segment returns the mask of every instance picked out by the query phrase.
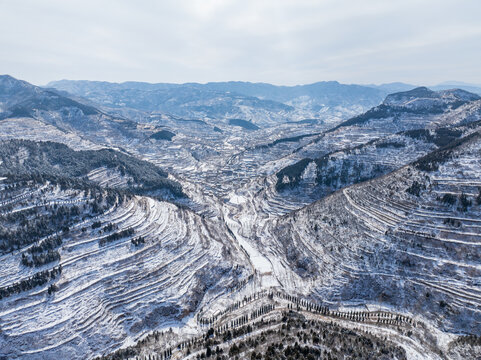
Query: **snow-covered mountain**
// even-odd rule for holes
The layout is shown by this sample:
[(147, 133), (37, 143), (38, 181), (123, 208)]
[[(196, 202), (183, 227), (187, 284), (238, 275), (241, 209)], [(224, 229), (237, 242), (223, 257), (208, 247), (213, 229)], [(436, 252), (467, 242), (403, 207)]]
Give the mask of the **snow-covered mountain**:
[(126, 107), (150, 113), (164, 113), (190, 119), (202, 119), (206, 118), (218, 120), (237, 118), (250, 121), (261, 127), (277, 125), (282, 122), (315, 118), (324, 121), (334, 121), (352, 116), (380, 103), (385, 94), (383, 90), (357, 85), (347, 85), (336, 82), (321, 82), (308, 85), (290, 86), (277, 86), (263, 83), (231, 82), (199, 84), (195, 83), (179, 84), (157, 84), (129, 82), (119, 84), (102, 82), (61, 80), (49, 83), (48, 86), (87, 98), (104, 106), (112, 108)]
[[(328, 302), (369, 302), (420, 314), (429, 319), (441, 329), (479, 333), (481, 322), (478, 311), (480, 285), (476, 274), (481, 256), (479, 245), (481, 234), (478, 222), (481, 204), (479, 155), (481, 150), (481, 134), (479, 123), (476, 131), (384, 176), (342, 189), (306, 207), (277, 219), (265, 233), (277, 235), (263, 237), (263, 247), (277, 246), (289, 265), (303, 281), (315, 279), (311, 292)], [(269, 238), (272, 244), (266, 244)]]
[(5, 75), (0, 78), (0, 356), (10, 359), (95, 358), (111, 359), (220, 357), (252, 358), (257, 351), (272, 356), (321, 356), (391, 359), (458, 359), (479, 357), (481, 322), (479, 315), (481, 285), (478, 280), (480, 267), (481, 101), (478, 95), (457, 89), (434, 91), (424, 87), (412, 89), (399, 84), (387, 84), (403, 91), (386, 95), (383, 90), (329, 82), (293, 87), (245, 83), (171, 84), (72, 82), (63, 80), (43, 89)]
[[(319, 196), (358, 182), (364, 181), (390, 172), (406, 164), (435, 149), (445, 146), (451, 142), (473, 131), (472, 125), (481, 120), (481, 101), (479, 96), (459, 89), (435, 92), (425, 88), (417, 88), (413, 90), (388, 95), (382, 104), (364, 113), (342, 123), (322, 134), (322, 146), (309, 144), (297, 151), (296, 155), (303, 154), (307, 156), (277, 172), (277, 190), (295, 187), (305, 182), (304, 171), (310, 164), (315, 173), (310, 180), (316, 185)], [(355, 139), (354, 143), (345, 141)]]
[(431, 112), (448, 107), (457, 107), (469, 101), (479, 100), (481, 96), (459, 89), (443, 90), (436, 92), (424, 87), (419, 87), (408, 91), (392, 94), (387, 96), (383, 103), (385, 105), (399, 107), (415, 111), (420, 111), (425, 110)]
[(51, 125), (65, 133), (76, 133), (83, 137), (93, 139), (99, 143), (104, 141), (110, 143), (110, 139), (125, 137), (137, 137), (137, 123), (127, 119), (111, 116), (95, 107), (52, 90), (44, 89), (13, 78), (4, 74), (0, 79), (0, 118), (9, 121), (13, 119), (34, 119), (46, 125)]

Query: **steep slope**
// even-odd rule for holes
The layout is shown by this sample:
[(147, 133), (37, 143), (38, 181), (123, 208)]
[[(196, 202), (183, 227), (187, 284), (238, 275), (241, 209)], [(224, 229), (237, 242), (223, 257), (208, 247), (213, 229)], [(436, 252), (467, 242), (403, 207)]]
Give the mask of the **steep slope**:
[(454, 90), (435, 92), (425, 88), (417, 88), (413, 90), (389, 95), (382, 104), (319, 135), (318, 140), (319, 144), (309, 144), (297, 150), (293, 160), (305, 154), (310, 158), (302, 158), (277, 172), (277, 181), (276, 188), (280, 190), (294, 188), (306, 179), (305, 172), (311, 163), (309, 182), (319, 187), (318, 194), (323, 195), (345, 186), (376, 177), (396, 169), (437, 148), (445, 145), (455, 139), (474, 131), (473, 128), (481, 118), (481, 101), (477, 95), (460, 90)]
[[(350, 354), (352, 345), (372, 341), (375, 347), (358, 346), (359, 353), (414, 359), (456, 358), (455, 354), (477, 354), (471, 338), (457, 338), (455, 334), (480, 333), (479, 234), (481, 100), (476, 95), (458, 90), (434, 92), (424, 87), (388, 96), (381, 105), (336, 127), (313, 118), (262, 127), (232, 112), (226, 119), (190, 118), (126, 108), (121, 103), (100, 107), (63, 92), (41, 89), (11, 78), (4, 81), (0, 139), (23, 138), (53, 140), (66, 144), (12, 140), (0, 144), (0, 358), (89, 358), (112, 352), (111, 358), (173, 354), (174, 358), (202, 356), (213, 340), (230, 356), (250, 356), (282, 340), (293, 356), (300, 351), (294, 341), (303, 341), (306, 352), (322, 349), (334, 356)], [(182, 85), (131, 83), (127, 84), (74, 83), (85, 91), (95, 88), (103, 96), (112, 91), (136, 94), (132, 101), (149, 105), (149, 92), (178, 92), (171, 106), (179, 111), (222, 112), (237, 105), (226, 98), (245, 100), (253, 96), (228, 91), (230, 84)], [(316, 94), (324, 85), (355, 93), (346, 95), (346, 101), (360, 101), (363, 89), (345, 88), (339, 84), (313, 84), (310, 104), (292, 105), (296, 111), (312, 111)], [(255, 118), (260, 106), (267, 106), (260, 92), (242, 111)], [(182, 191), (189, 199), (174, 199), (179, 205), (158, 200), (171, 187), (170, 194)], [(138, 123), (129, 128), (118, 115), (133, 114)], [(239, 91), (256, 91), (256, 85), (235, 84)], [(327, 338), (317, 340), (309, 335), (322, 328)], [(13, 112), (18, 104), (26, 111), (19, 118)], [(283, 106), (271, 111), (286, 120)], [(286, 89), (296, 96), (306, 89)], [(289, 335), (286, 326), (296, 329), (297, 334)], [(301, 330), (297, 317), (309, 326)]]
[[(67, 234), (63, 234), (59, 260), (38, 269), (26, 268), (21, 263), (25, 250), (2, 256), (0, 283), (3, 289), (25, 282), (41, 270), (61, 267), (61, 273), (30, 289), (25, 287), (0, 301), (1, 328), (0, 343), (0, 355), (10, 359), (23, 358), (37, 359), (54, 358), (84, 359), (116, 348), (161, 325), (182, 326), (189, 322), (191, 314), (214, 296), (227, 291), (248, 275), (247, 267), (240, 252), (218, 233), (218, 229), (191, 212), (179, 209), (175, 205), (141, 197), (134, 197), (129, 200), (119, 202), (102, 214), (72, 226)], [(48, 197), (54, 196), (47, 192)]]
[(166, 173), (156, 166), (112, 150), (73, 151), (64, 145), (17, 140), (1, 143), (0, 178), (0, 258), (0, 357), (40, 359), (51, 358), (85, 359), (115, 349), (160, 326), (184, 326), (190, 322), (193, 314), (221, 294), (227, 293), (245, 282), (251, 271), (249, 263), (222, 223), (207, 220), (187, 209), (151, 198), (131, 194), (171, 187), (179, 189), (179, 185), (166, 178)]
[(0, 100), (1, 108), (0, 119), (23, 116), (32, 117), (36, 111), (58, 111), (69, 108), (76, 108), (86, 115), (98, 115), (99, 111), (94, 108), (77, 102), (54, 92), (37, 87), (24, 81), (18, 80), (8, 75), (2, 75), (0, 78)]
[(408, 91), (392, 94), (387, 96), (383, 103), (385, 105), (397, 106), (414, 111), (421, 111), (425, 109), (433, 112), (437, 110), (441, 111), (445, 108), (449, 107), (454, 108), (459, 106), (466, 102), (472, 101), (481, 99), (478, 95), (459, 89), (443, 90), (436, 92), (424, 87), (419, 87)]
[(183, 196), (181, 185), (167, 178), (168, 174), (157, 166), (117, 151), (109, 149), (74, 151), (65, 145), (52, 142), (35, 142), (23, 140), (0, 141), (0, 175), (9, 178), (28, 178), (35, 176), (51, 179), (76, 179), (86, 181), (101, 182), (103, 186), (108, 185), (120, 188), (126, 188), (138, 193), (156, 193), (160, 195), (164, 190), (172, 196)]
[(435, 92), (424, 87), (420, 87), (412, 90), (388, 95), (382, 104), (372, 109), (361, 115), (352, 118), (334, 127), (332, 131), (336, 130), (342, 127), (357, 125), (358, 126), (381, 126), (391, 132), (421, 128), (430, 122), (433, 118), (473, 101), (479, 100), (480, 96), (458, 89)]
[[(481, 179), (479, 159), (481, 152), (481, 135), (478, 131), (429, 154), (412, 164), (380, 178), (346, 188), (300, 210), (274, 221), (262, 239), (264, 247), (281, 245), (275, 250), (285, 257), (280, 263), (296, 272), (299, 278), (313, 284), (309, 291), (328, 303), (340, 302), (365, 303), (405, 310), (431, 321), (439, 328), (455, 332), (479, 333), (481, 326), (479, 310), (481, 289), (478, 281), (481, 237), (479, 222), (481, 198), (479, 190)], [(280, 266), (277, 271), (286, 271)]]
[[(230, 194), (230, 198), (222, 204), (221, 213), (231, 233), (247, 253), (255, 270), (253, 281), (236, 293), (222, 295), (198, 314), (197, 320), (203, 332), (190, 335), (183, 332), (154, 332), (133, 347), (118, 351), (105, 359), (157, 356), (192, 359), (214, 350), (213, 343), (225, 352), (216, 351), (216, 356), (252, 356), (252, 348), (265, 354), (269, 349), (258, 345), (282, 340), (284, 347), (294, 346), (295, 334), (283, 338), (289, 316), (304, 316), (303, 329), (312, 334), (314, 321), (341, 327), (346, 334), (359, 338), (357, 331), (372, 334), (403, 349), (408, 359), (463, 359), (462, 354), (468, 354), (475, 358), (480, 354), (476, 336), (458, 337), (457, 334), (478, 334), (481, 326), (479, 311), (481, 289), (479, 282), (480, 243), (479, 218), (481, 214), (480, 172), (481, 134), (478, 130), (429, 153), (409, 165), (379, 178), (345, 188), (297, 211), (300, 203), (293, 202), (292, 213), (287, 207), (288, 201), (282, 199), (277, 203), (271, 199), (267, 184), (271, 179), (256, 179)], [(326, 352), (338, 351), (338, 357), (350, 354), (349, 348), (334, 349), (325, 344)], [(318, 346), (302, 335), (300, 339), (313, 352)], [(377, 358), (376, 353), (369, 353), (360, 358)], [(331, 340), (336, 334), (325, 335)]]
[[(74, 133), (79, 137), (103, 144), (109, 144), (120, 140), (124, 142), (137, 138), (143, 138), (144, 136), (135, 122), (122, 118), (111, 116), (91, 105), (79, 102), (50, 89), (44, 89), (3, 74), (0, 78), (0, 123), (18, 122), (18, 119), (32, 118), (44, 124), (53, 126), (64, 133)], [(29, 124), (34, 125), (30, 120)]]

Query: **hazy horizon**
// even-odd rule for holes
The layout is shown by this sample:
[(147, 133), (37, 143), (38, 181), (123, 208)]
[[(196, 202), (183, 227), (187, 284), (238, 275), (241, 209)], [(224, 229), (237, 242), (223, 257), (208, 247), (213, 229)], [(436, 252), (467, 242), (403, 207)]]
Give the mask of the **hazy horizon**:
[(203, 85), (211, 83), (230, 83), (228, 82), (239, 83), (264, 84), (285, 87), (290, 87), (310, 85), (318, 83), (329, 82), (337, 82), (344, 85), (375, 86), (379, 86), (396, 84), (400, 84), (424, 87), (431, 87), (445, 85), (462, 86), (477, 87), (481, 87), (481, 84), (478, 84), (455, 80), (449, 81), (443, 81), (431, 84), (420, 84), (397, 81), (378, 83), (365, 83), (343, 82), (336, 80), (320, 80), (307, 83), (291, 83), (293, 84), (272, 83), (260, 81), (234, 80), (209, 81), (201, 82), (192, 81), (182, 82), (161, 82), (132, 80), (118, 81), (110, 81), (99, 79), (69, 79), (67, 78), (50, 80), (45, 83), (35, 83), (23, 78), (17, 77), (12, 74), (6, 73), (1, 75), (6, 75), (11, 76), (19, 80), (26, 81), (40, 87), (46, 87), (51, 83), (63, 81), (76, 81), (99, 82), (116, 84), (133, 83), (160, 84), (185, 85), (190, 84), (198, 84)]

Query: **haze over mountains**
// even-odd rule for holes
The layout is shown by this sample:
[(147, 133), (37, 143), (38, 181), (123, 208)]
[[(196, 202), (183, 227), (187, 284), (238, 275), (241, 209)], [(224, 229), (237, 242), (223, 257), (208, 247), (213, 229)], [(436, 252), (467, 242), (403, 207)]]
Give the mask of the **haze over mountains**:
[(115, 83), (61, 80), (41, 88), (4, 74), (0, 79), (0, 355), (9, 359), (96, 358), (110, 359), (225, 358), (276, 358), (477, 359), (481, 354), (481, 98), (478, 88), (472, 85), (419, 87), (398, 83), (368, 86), (323, 82), (298, 87), (239, 82), (184, 84)]

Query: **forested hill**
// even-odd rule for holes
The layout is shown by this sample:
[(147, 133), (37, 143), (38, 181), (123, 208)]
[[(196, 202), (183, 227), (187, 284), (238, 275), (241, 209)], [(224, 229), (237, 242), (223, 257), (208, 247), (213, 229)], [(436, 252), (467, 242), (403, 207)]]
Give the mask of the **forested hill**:
[(29, 176), (34, 175), (50, 178), (76, 178), (88, 181), (94, 178), (91, 172), (102, 170), (117, 174), (120, 178), (125, 178), (124, 185), (137, 191), (153, 191), (165, 189), (171, 191), (174, 195), (183, 196), (181, 185), (167, 178), (167, 172), (155, 165), (150, 163), (111, 149), (75, 151), (63, 144), (52, 142), (35, 142), (27, 140), (8, 140), (0, 143), (0, 176), (9, 177)]

